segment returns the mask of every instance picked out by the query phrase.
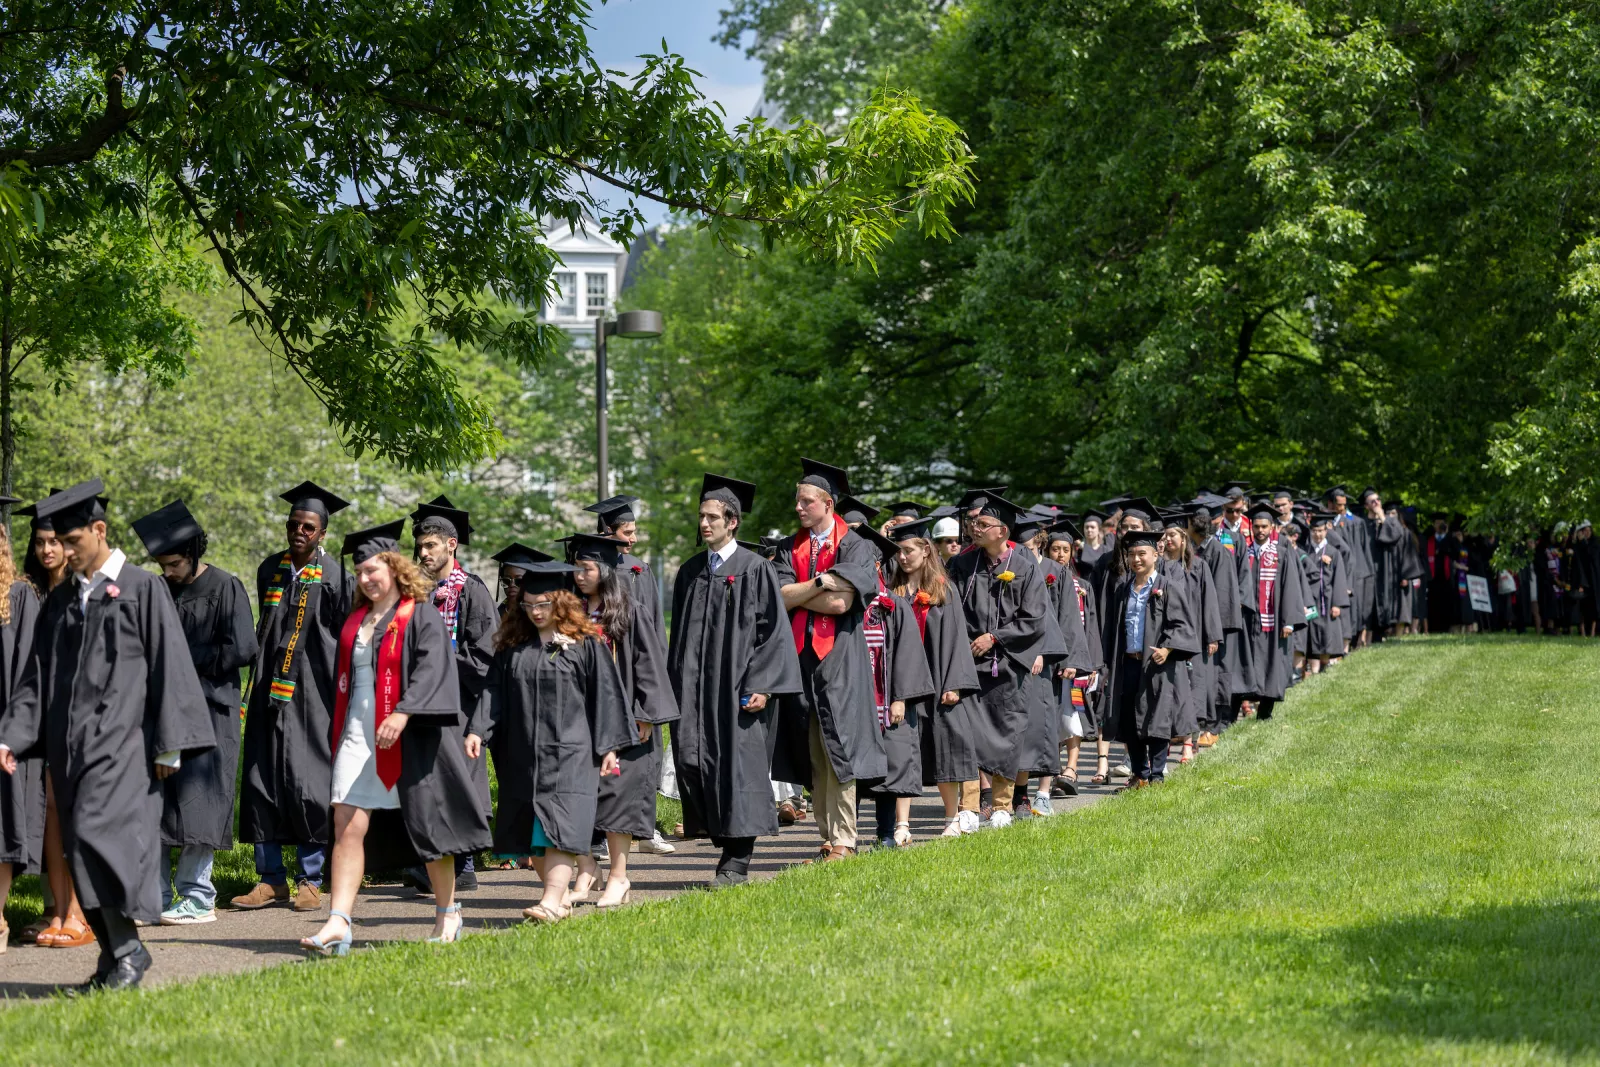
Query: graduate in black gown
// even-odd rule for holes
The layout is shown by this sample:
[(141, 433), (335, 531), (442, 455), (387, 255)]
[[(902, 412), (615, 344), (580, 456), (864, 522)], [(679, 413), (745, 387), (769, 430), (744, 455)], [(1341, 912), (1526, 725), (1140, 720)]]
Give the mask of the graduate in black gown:
[[(6, 904), (14, 876), (40, 872), (43, 860), (43, 814), (42, 805), (44, 764), (42, 758), (35, 757), (20, 761), (15, 773), (0, 777), (0, 910)], [(16, 576), (9, 540), (0, 526), (0, 581), (7, 589), (7, 596), (0, 604), (0, 708), (7, 706), (21, 683), (23, 671), (31, 657), (39, 604), (31, 583)], [(0, 911), (0, 954), (4, 953), (9, 930)], [(0, 496), (0, 504), (21, 503), (18, 498)]]
[(297, 850), (300, 879), (292, 904), (297, 911), (320, 909), (326, 847), (330, 841), (331, 754), (329, 750), (338, 636), (352, 604), (354, 581), (324, 548), (329, 518), (348, 507), (350, 502), (308, 481), (281, 495), (291, 505), (286, 525), (287, 551), (267, 556), (257, 569), (256, 588), (260, 612), (257, 627), (258, 656), (252, 667), (242, 742), (239, 838), (256, 844), (255, 864), (260, 884), (231, 902), (233, 907), (249, 910), (291, 900), (282, 846), (293, 845)]
[(1108, 587), (1102, 613), (1102, 643), (1108, 663), (1106, 700), (1110, 732), (1128, 748), (1133, 773), (1130, 789), (1164, 781), (1168, 746), (1186, 712), (1191, 679), (1187, 661), (1200, 653), (1200, 638), (1190, 580), (1182, 565), (1160, 558), (1160, 534), (1153, 531), (1130, 531), (1119, 535), (1117, 549), (1122, 558)]
[(863, 624), (866, 607), (877, 591), (876, 548), (852, 532), (834, 509), (835, 502), (849, 496), (847, 476), (841, 468), (802, 458), (803, 476), (796, 488), (796, 512), (802, 528), (778, 549), (775, 563), (801, 669), (803, 692), (784, 696), (779, 707), (780, 743), (774, 756), (774, 778), (810, 787), (822, 843), (818, 859), (835, 860), (855, 855), (857, 839), (857, 781), (883, 779), (888, 769), (874, 705), (870, 662)]
[(1261, 502), (1247, 511), (1252, 539), (1245, 550), (1239, 596), (1244, 625), (1239, 646), (1245, 682), (1235, 687), (1235, 702), (1252, 701), (1258, 718), (1270, 718), (1277, 702), (1281, 700), (1292, 680), (1294, 635), (1306, 626), (1306, 607), (1303, 597), (1303, 578), (1297, 552), (1279, 530), (1277, 511), (1269, 504)]
[[(1068, 573), (1045, 553), (1047, 530), (1056, 520), (1055, 510), (1041, 506), (1024, 513), (1014, 537), (1031, 552), (1044, 580), (1051, 607), (1050, 631), (1043, 655), (1045, 669), (1028, 683), (1032, 691), (1032, 713), (1019, 749), (1019, 766), (1014, 778), (1013, 817), (1047, 816), (1054, 813), (1050, 798), (1052, 783), (1061, 768), (1062, 720), (1060, 699), (1064, 682), (1068, 687), (1078, 672), (1089, 670), (1088, 646), (1075, 598), (1064, 595), (1071, 583)], [(1038, 780), (1036, 797), (1030, 801), (1027, 790), (1030, 778)]]
[[(469, 512), (454, 507), (446, 495), (418, 505), (410, 516), (413, 526), (414, 555), (425, 577), (433, 582), (432, 603), (446, 623), (455, 657), (461, 707), (466, 714), (464, 736), (482, 735), (483, 725), (475, 720), (481, 692), (486, 683), (493, 652), (493, 635), (499, 621), (499, 610), (494, 597), (481, 577), (466, 569), (458, 559), (458, 547), (470, 545), (472, 531)], [(473, 786), (486, 819), (492, 814), (486, 752), (477, 744), (469, 745)], [(469, 853), (456, 856), (456, 893), (478, 889), (474, 856)], [(430, 888), (419, 867), (409, 870), (410, 880), (424, 890)]]
[(876, 835), (882, 847), (904, 847), (910, 843), (910, 799), (921, 794), (923, 783), (919, 707), (935, 696), (935, 688), (911, 602), (891, 591), (882, 569), (898, 557), (900, 546), (864, 523), (856, 532), (874, 545), (879, 551), (879, 589), (867, 606), (864, 623), (871, 660), (875, 709), (882, 732), (887, 768), (884, 779), (871, 785), (876, 814)]
[(162, 813), (161, 779), (215, 744), (211, 718), (173, 603), (161, 579), (128, 563), (122, 551), (107, 545), (102, 483), (96, 478), (37, 502), (35, 514), (53, 518), (75, 578), (56, 586), (41, 608), (30, 665), (0, 718), (0, 770), (15, 774), (18, 757), (45, 751), (79, 899), (100, 944), (100, 964), (84, 988), (138, 986), (151, 963), (133, 922), (156, 923), (161, 911), (156, 847)]
[(1422, 539), (1421, 553), (1427, 585), (1427, 618), (1428, 632), (1436, 634), (1449, 632), (1461, 623), (1456, 573), (1460, 551), (1460, 542), (1450, 533), (1447, 513), (1434, 511), (1431, 516), (1433, 531)]
[(1344, 629), (1347, 637), (1347, 648), (1355, 648), (1367, 643), (1370, 620), (1375, 602), (1373, 552), (1369, 527), (1366, 521), (1350, 512), (1348, 492), (1341, 484), (1326, 491), (1323, 498), (1328, 509), (1334, 516), (1330, 539), (1347, 547), (1347, 577), (1350, 584), (1350, 606)]
[(970, 715), (979, 768), (993, 780), (993, 812), (988, 822), (996, 829), (1010, 824), (1013, 806), (1014, 778), (1031, 709), (1032, 679), (1044, 673), (1044, 657), (1053, 632), (1060, 641), (1042, 569), (1029, 550), (1011, 540), (1011, 530), (1020, 517), (1020, 508), (986, 489), (973, 495), (972, 546), (949, 563), (949, 577), (961, 603), (971, 651), (979, 680), (979, 693), (965, 698), (972, 702)]
[(599, 534), (576, 534), (560, 540), (567, 546), (568, 562), (575, 566), (573, 583), (589, 617), (617, 666), (634, 736), (628, 745), (618, 749), (619, 774), (599, 779), (593, 850), (580, 853), (573, 902), (585, 901), (599, 874), (595, 854), (603, 847), (611, 860), (604, 893), (595, 904), (606, 909), (627, 902), (631, 884), (627, 872), (628, 854), (635, 838), (651, 839), (655, 830), (656, 796), (662, 745), (661, 725), (678, 718), (677, 704), (672, 698), (666, 674), (666, 646), (660, 629), (648, 606), (635, 599), (633, 583), (623, 576), (623, 541)]
[[(1339, 656), (1344, 648), (1345, 628), (1342, 624), (1342, 616), (1350, 608), (1349, 583), (1344, 570), (1344, 559), (1328, 538), (1335, 518), (1332, 513), (1318, 511), (1311, 516), (1308, 541), (1304, 548), (1303, 566), (1309, 592), (1308, 604), (1316, 610), (1309, 619), (1306, 630), (1306, 673), (1315, 674), (1326, 668), (1331, 658)], [(1375, 585), (1379, 595), (1384, 594), (1381, 585)]]
[(1396, 513), (1386, 506), (1381, 494), (1370, 485), (1362, 491), (1361, 499), (1372, 558), (1374, 600), (1370, 618), (1374, 636), (1385, 636), (1393, 631), (1405, 612), (1402, 606), (1402, 594), (1410, 589), (1402, 575), (1404, 569), (1406, 530)]
[(254, 660), (257, 649), (249, 598), (240, 579), (203, 559), (209, 543), (206, 533), (180, 499), (132, 523), (149, 554), (162, 569), (206, 700), (217, 747), (196, 755), (163, 782), (162, 852), (176, 849), (174, 868), (170, 872), (164, 859), (160, 871), (164, 925), (190, 925), (214, 921), (215, 888), (210, 877), (216, 851), (229, 851), (233, 845), (234, 807), (240, 743), (240, 670)]
[(707, 549), (683, 562), (674, 581), (668, 672), (680, 715), (670, 734), (687, 836), (708, 836), (722, 852), (711, 884), (721, 886), (746, 882), (756, 837), (777, 834), (780, 825), (773, 799), (771, 772), (776, 742), (777, 697), (802, 691), (800, 667), (775, 568), (766, 558), (741, 546), (734, 536), (743, 516), (753, 507), (755, 484), (707, 473), (699, 495), (698, 532)]
[(504, 856), (534, 855), (544, 885), (540, 902), (523, 911), (524, 917), (537, 922), (560, 922), (572, 913), (567, 897), (577, 855), (590, 850), (594, 832), (599, 778), (619, 774), (617, 751), (637, 743), (637, 735), (616, 664), (575, 594), (568, 590), (575, 568), (568, 563), (540, 562), (514, 555), (510, 560), (523, 569), (520, 610), (506, 614), (496, 635), (494, 664), (483, 696), (490, 733), (485, 739), (493, 755), (499, 787), (494, 833), (494, 852)]
[(336, 649), (336, 699), (331, 718), (331, 803), (334, 838), (331, 861), (330, 917), (316, 935), (300, 940), (301, 947), (321, 955), (347, 955), (353, 939), (352, 911), (365, 874), (421, 862), (427, 866), (437, 906), (431, 943), (456, 942), (463, 927), (460, 905), (454, 902), (455, 856), (489, 846), (489, 821), (472, 787), (455, 659), (445, 621), (430, 601), (433, 585), (398, 549), (404, 518), (347, 535), (343, 549), (353, 563), (358, 591), (350, 614), (341, 626)]
[(1209, 703), (1208, 678), (1202, 656), (1215, 653), (1220, 647), (1224, 631), (1220, 599), (1209, 568), (1195, 552), (1188, 534), (1190, 510), (1185, 506), (1169, 510), (1162, 515), (1162, 531), (1159, 545), (1164, 563), (1176, 564), (1189, 584), (1188, 592), (1198, 646), (1197, 654), (1185, 660), (1182, 668), (1187, 674), (1185, 698), (1173, 727), (1172, 741), (1179, 746), (1179, 765), (1193, 762), (1202, 711)]
[(914, 716), (919, 731), (921, 784), (937, 786), (947, 822), (943, 837), (975, 832), (979, 828), (978, 767), (970, 720), (972, 707), (962, 697), (978, 690), (978, 681), (959, 601), (947, 578), (940, 555), (930, 537), (935, 519), (928, 517), (891, 526), (888, 536), (898, 550), (891, 564), (889, 581), (895, 594), (908, 605), (933, 686), (929, 696), (907, 701), (907, 718)]
[(1204, 563), (1210, 575), (1221, 619), (1222, 635), (1214, 650), (1209, 642), (1190, 664), (1203, 697), (1198, 708), (1200, 733), (1196, 740), (1197, 749), (1214, 746), (1227, 723), (1232, 694), (1224, 659), (1230, 644), (1239, 642), (1243, 624), (1239, 600), (1238, 561), (1215, 534), (1213, 519), (1227, 502), (1225, 498), (1203, 492), (1189, 505), (1187, 530), (1195, 556)]

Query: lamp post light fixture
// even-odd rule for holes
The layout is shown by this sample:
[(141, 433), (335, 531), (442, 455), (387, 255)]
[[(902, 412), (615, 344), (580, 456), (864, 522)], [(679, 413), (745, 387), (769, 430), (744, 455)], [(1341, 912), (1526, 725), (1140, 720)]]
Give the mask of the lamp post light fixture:
[(595, 319), (597, 472), (598, 493), (596, 498), (603, 500), (610, 496), (608, 450), (607, 396), (607, 338), (614, 336), (624, 338), (652, 338), (661, 336), (664, 329), (663, 317), (659, 311), (634, 310), (620, 313), (615, 321), (607, 321), (603, 315)]

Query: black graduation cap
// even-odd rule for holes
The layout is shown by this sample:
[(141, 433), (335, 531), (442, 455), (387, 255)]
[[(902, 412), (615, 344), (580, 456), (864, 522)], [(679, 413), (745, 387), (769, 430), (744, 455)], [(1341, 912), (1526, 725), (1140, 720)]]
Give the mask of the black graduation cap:
[(835, 508), (836, 513), (848, 524), (869, 524), (881, 511), (853, 496), (847, 495), (836, 499)]
[(1338, 484), (1326, 490), (1322, 495), (1322, 500), (1329, 500), (1339, 496), (1349, 497), (1348, 489), (1342, 484)]
[(597, 514), (606, 529), (614, 530), (622, 524), (636, 521), (636, 515), (632, 506), (639, 502), (640, 498), (629, 495), (617, 495), (587, 506), (583, 510)]
[(571, 575), (577, 570), (572, 564), (551, 560), (545, 561), (527, 561), (526, 565), (519, 563), (511, 564), (523, 567), (524, 575), (517, 583), (523, 597), (565, 589), (569, 587)]
[(705, 473), (703, 477), (699, 501), (717, 500), (734, 508), (741, 516), (753, 509), (753, 503), (756, 490), (756, 484), (710, 473)]
[(1143, 546), (1158, 548), (1161, 536), (1160, 531), (1147, 530), (1145, 531), (1132, 531), (1118, 535), (1118, 544), (1129, 548)]
[(577, 533), (558, 539), (557, 543), (566, 545), (567, 562), (591, 560), (615, 567), (621, 564), (621, 554), (627, 546), (619, 539), (597, 534)]
[(1285, 532), (1293, 531), (1297, 544), (1304, 545), (1310, 541), (1310, 531), (1306, 523), (1298, 519), (1293, 519), (1284, 525)]
[(0, 506), (4, 506), (21, 503), (23, 498), (14, 497), (4, 494), (0, 494)]
[(759, 553), (765, 558), (770, 561), (774, 559), (783, 543), (787, 538), (782, 537), (762, 536), (759, 540)]
[(927, 515), (929, 508), (925, 505), (914, 501), (902, 500), (886, 504), (886, 510), (894, 517), (906, 517), (919, 519)]
[(1121, 509), (1124, 515), (1132, 515), (1136, 517), (1142, 517), (1146, 523), (1155, 521), (1160, 513), (1159, 509), (1147, 499), (1142, 497), (1129, 497), (1122, 500)]
[(1254, 504), (1245, 514), (1252, 520), (1259, 517), (1266, 517), (1276, 523), (1280, 517), (1277, 510), (1270, 501), (1261, 501)]
[(931, 510), (926, 517), (936, 520), (947, 518), (954, 517), (960, 514), (962, 509), (955, 505), (942, 505)]
[(965, 512), (976, 507), (982, 507), (989, 497), (1002, 498), (1008, 486), (1001, 485), (987, 488), (976, 488), (966, 490), (957, 502), (956, 506), (957, 512)]
[(1064, 516), (1057, 519), (1050, 527), (1047, 542), (1068, 539), (1075, 541), (1083, 540), (1081, 532), (1069, 517)]
[(861, 537), (871, 543), (885, 562), (892, 559), (899, 553), (899, 546), (869, 525), (864, 524), (852, 531), (856, 536)]
[[(20, 516), (36, 517), (36, 504), (28, 505), (18, 509), (13, 513)], [(51, 486), (48, 491), (47, 496), (62, 493), (64, 490), (60, 487)], [(37, 522), (33, 524), (37, 528), (46, 529), (50, 528), (48, 521), (42, 524)], [(105, 501), (104, 496), (101, 501)]]
[(752, 542), (735, 539), (735, 543), (746, 550), (759, 555), (766, 555), (766, 547), (760, 542)]
[(459, 544), (466, 545), (470, 543), (470, 526), (469, 513), (451, 506), (447, 498), (440, 496), (434, 500), (419, 505), (410, 515), (413, 525), (413, 538), (421, 537), (420, 529), (423, 522), (429, 519), (443, 520), (448, 524)]
[(931, 528), (937, 520), (931, 515), (924, 518), (914, 520), (890, 528), (887, 535), (891, 541), (900, 542), (916, 538), (931, 539)]
[(1250, 483), (1242, 481), (1230, 481), (1224, 483), (1220, 491), (1221, 495), (1230, 500), (1241, 499), (1250, 488)]
[(1090, 508), (1083, 512), (1080, 522), (1086, 523), (1092, 520), (1099, 522), (1103, 525), (1109, 520), (1110, 516), (1108, 513), (1097, 508)]
[(1159, 516), (1160, 524), (1163, 529), (1170, 527), (1180, 528), (1186, 528), (1187, 526), (1189, 512), (1187, 508), (1177, 507), (1178, 508), (1161, 509)]
[[(57, 491), (32, 505), (31, 512), (40, 522), (35, 522), (35, 528), (51, 528), (63, 534), (105, 518), (104, 486), (101, 479), (95, 478), (65, 489)], [(41, 526), (41, 522), (48, 522), (48, 527)]]
[(1335, 521), (1336, 515), (1332, 512), (1321, 510), (1315, 510), (1310, 513), (1309, 519), (1310, 521), (1310, 526), (1315, 526), (1329, 524)]
[(836, 503), (849, 496), (850, 492), (847, 472), (841, 468), (803, 457), (801, 462), (804, 474), (799, 482), (817, 487), (828, 493)]
[(131, 525), (152, 557), (178, 553), (204, 532), (181, 498), (161, 508), (134, 521)]
[(991, 493), (985, 498), (985, 502), (979, 506), (981, 515), (998, 518), (1008, 526), (1014, 528), (1018, 525), (1023, 509), (1002, 497)]
[(1362, 490), (1358, 499), (1364, 504), (1369, 496), (1379, 496), (1381, 500), (1381, 495), (1375, 487), (1369, 485)]
[(513, 543), (490, 557), (502, 566), (507, 566), (527, 570), (537, 563), (555, 562), (555, 558), (546, 553), (517, 542)]
[(352, 503), (330, 491), (323, 488), (308, 480), (281, 494), (280, 498), (290, 503), (290, 511), (304, 511), (319, 515), (323, 520), (325, 526), (331, 516), (349, 507)]
[(1120, 510), (1129, 502), (1140, 498), (1130, 495), (1119, 495), (1100, 502), (1098, 507), (1109, 512), (1114, 512)]
[(406, 519), (402, 518), (345, 535), (340, 556), (349, 555), (355, 565), (359, 565), (383, 552), (399, 551), (398, 539), (403, 535)]
[(1294, 506), (1296, 510), (1314, 511), (1321, 510), (1321, 506), (1320, 502), (1307, 498), (1301, 498), (1294, 501)]
[(1272, 498), (1274, 501), (1280, 499), (1288, 499), (1292, 501), (1300, 495), (1298, 490), (1291, 487), (1279, 485), (1272, 493)]

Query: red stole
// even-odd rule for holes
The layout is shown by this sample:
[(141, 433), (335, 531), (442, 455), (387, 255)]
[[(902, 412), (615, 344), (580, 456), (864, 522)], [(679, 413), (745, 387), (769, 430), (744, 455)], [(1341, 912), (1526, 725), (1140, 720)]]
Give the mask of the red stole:
[[(401, 696), (401, 669), (404, 634), (416, 607), (414, 599), (401, 599), (393, 618), (380, 637), (375, 668), (375, 728), (380, 726), (394, 710)], [(338, 656), (336, 703), (332, 720), (332, 751), (336, 756), (348, 709), (351, 681), (351, 662), (354, 644), (359, 630), (371, 607), (368, 603), (350, 614), (341, 631)], [(393, 789), (401, 774), (401, 745), (397, 743), (386, 749), (375, 748), (378, 777), (387, 789)]]
[[(816, 613), (811, 628), (812, 648), (819, 660), (825, 658), (833, 646), (837, 620), (831, 615)], [(797, 582), (803, 583), (812, 580), (810, 553), (810, 531), (802, 527), (795, 537), (791, 550), (792, 562)], [(817, 557), (817, 574), (824, 572), (834, 564), (841, 539), (849, 532), (847, 524), (835, 513), (830, 537)], [(792, 616), (792, 630), (797, 652), (804, 651), (807, 631), (807, 622), (815, 614), (804, 609), (797, 609)]]

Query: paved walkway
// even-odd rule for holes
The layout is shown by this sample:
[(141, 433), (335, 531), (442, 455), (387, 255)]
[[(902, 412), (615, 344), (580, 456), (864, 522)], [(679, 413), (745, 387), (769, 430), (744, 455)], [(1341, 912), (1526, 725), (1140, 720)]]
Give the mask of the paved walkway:
[[(144, 984), (154, 986), (219, 973), (235, 973), (303, 959), (297, 940), (315, 933), (327, 916), (327, 903), (319, 913), (296, 913), (284, 905), (251, 912), (218, 909), (216, 922), (197, 926), (147, 928), (142, 935), (155, 960)], [(98, 951), (94, 946), (66, 951), (13, 944), (0, 959), (0, 998), (37, 998), (87, 979), (95, 967)], [(356, 909), (356, 942), (359, 947), (391, 940), (419, 940), (432, 934), (433, 902), (400, 885), (379, 885), (362, 890)], [(704, 885), (711, 878), (719, 852), (708, 841), (676, 842), (677, 852), (664, 856), (636, 852), (628, 857), (634, 902), (661, 899)], [(538, 900), (541, 889), (533, 871), (480, 871), (480, 889), (461, 896), (468, 931), (498, 928), (522, 922), (520, 911)], [(792, 827), (784, 828), (778, 837), (759, 839), (751, 871), (754, 878), (767, 878), (814, 855), (819, 845), (814, 821), (809, 817)], [(937, 837), (944, 827), (941, 805), (933, 791), (913, 803), (912, 828), (917, 842)], [(1113, 790), (1111, 786), (1088, 786), (1086, 776), (1080, 797), (1053, 802), (1057, 815), (1091, 803)], [(871, 834), (871, 805), (862, 805), (862, 827)], [(1113, 764), (1123, 759), (1121, 746), (1113, 747)], [(594, 911), (593, 907), (580, 907), (575, 918)], [(1083, 761), (1092, 772), (1092, 760)]]

